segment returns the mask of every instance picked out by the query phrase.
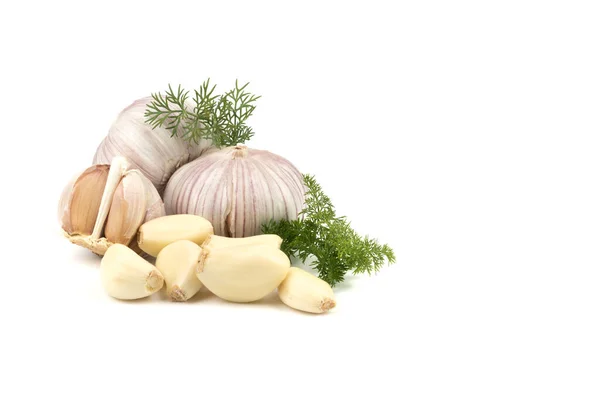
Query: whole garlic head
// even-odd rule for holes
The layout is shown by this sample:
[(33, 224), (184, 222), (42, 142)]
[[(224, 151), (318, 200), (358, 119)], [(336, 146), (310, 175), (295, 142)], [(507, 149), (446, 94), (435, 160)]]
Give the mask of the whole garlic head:
[(72, 243), (85, 247), (102, 256), (110, 246), (115, 243), (126, 245), (139, 252), (135, 238), (140, 226), (145, 222), (165, 215), (164, 205), (156, 189), (148, 179), (138, 170), (130, 170), (128, 162), (123, 157), (115, 157), (110, 165), (102, 164), (92, 166), (81, 173), (78, 177), (67, 184), (60, 198), (58, 213), (59, 221), (65, 235)]
[(116, 156), (123, 156), (130, 162), (131, 168), (140, 170), (161, 193), (172, 173), (182, 165), (196, 158), (212, 145), (208, 140), (200, 140), (198, 144), (190, 143), (176, 136), (172, 136), (171, 131), (160, 127), (154, 128), (145, 122), (145, 115), (146, 108), (152, 97), (145, 97), (134, 102), (120, 113), (96, 151), (93, 161), (94, 164), (108, 164)]
[(194, 214), (202, 216), (212, 223), (216, 235), (231, 237), (245, 237), (261, 234), (261, 225), (272, 219), (296, 219), (304, 204), (305, 187), (301, 173), (286, 159), (267, 151), (250, 149), (243, 145), (237, 145), (219, 150), (213, 149), (194, 161), (185, 165), (177, 170), (170, 179), (164, 193), (164, 200), (167, 214)]

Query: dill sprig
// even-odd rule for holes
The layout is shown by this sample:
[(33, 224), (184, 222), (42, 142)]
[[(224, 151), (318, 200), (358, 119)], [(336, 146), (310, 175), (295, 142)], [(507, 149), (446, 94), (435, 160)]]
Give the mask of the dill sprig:
[(354, 274), (363, 273), (371, 274), (380, 270), (386, 261), (390, 263), (395, 263), (395, 256), (392, 249), (386, 244), (380, 244), (375, 240), (367, 236), (363, 237), (354, 231), (345, 217), (337, 217), (332, 203), (329, 197), (325, 195), (321, 187), (311, 175), (304, 175), (304, 182), (308, 189), (306, 194), (305, 208), (301, 211), (297, 220), (289, 221), (284, 220), (272, 221), (263, 225), (263, 232), (279, 235), (283, 240), (281, 248), (288, 256), (296, 256), (304, 263), (310, 256), (314, 257), (310, 265), (318, 271), (319, 277), (333, 286), (338, 283), (343, 281), (346, 273), (350, 272)]
[(249, 83), (239, 86), (237, 79), (234, 88), (221, 95), (215, 94), (216, 85), (210, 86), (210, 79), (208, 79), (195, 91), (190, 99), (190, 92), (179, 86), (175, 91), (170, 84), (165, 92), (152, 94), (152, 101), (148, 104), (145, 112), (146, 122), (154, 128), (161, 127), (170, 130), (172, 136), (178, 136), (191, 142), (199, 143), (201, 139), (211, 140), (215, 146), (220, 147), (235, 145), (249, 140), (254, 134), (253, 130), (246, 123), (256, 108), (255, 103), (260, 97), (249, 93), (246, 89)]

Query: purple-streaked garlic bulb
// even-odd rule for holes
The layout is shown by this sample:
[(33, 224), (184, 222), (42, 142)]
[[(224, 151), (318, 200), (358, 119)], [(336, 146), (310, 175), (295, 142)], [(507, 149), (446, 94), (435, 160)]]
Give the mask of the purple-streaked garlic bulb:
[(218, 150), (214, 149), (207, 152), (199, 158), (178, 169), (170, 179), (165, 190), (164, 199), (167, 214), (196, 214), (208, 219), (212, 224), (216, 235), (232, 237), (245, 237), (260, 234), (262, 224), (272, 219), (277, 220), (284, 219), (291, 220), (296, 219), (304, 204), (305, 187), (301, 173), (287, 159), (263, 150), (249, 149), (243, 144)]
[(145, 122), (145, 112), (147, 104), (151, 101), (151, 96), (136, 101), (122, 111), (112, 125), (108, 133), (99, 146), (93, 160), (93, 164), (110, 164), (114, 156), (123, 156), (129, 161), (132, 169), (137, 169), (150, 179), (154, 186), (161, 192), (172, 174), (182, 165), (196, 158), (211, 146), (210, 141), (200, 140), (198, 144), (191, 143), (177, 136), (172, 136), (172, 132), (161, 127), (154, 128)]

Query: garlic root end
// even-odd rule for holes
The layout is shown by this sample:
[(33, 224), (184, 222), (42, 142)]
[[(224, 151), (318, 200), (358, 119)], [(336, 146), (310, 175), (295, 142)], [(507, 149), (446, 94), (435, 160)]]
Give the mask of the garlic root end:
[(171, 300), (175, 302), (184, 302), (188, 299), (185, 293), (179, 286), (175, 285), (171, 290), (170, 297)]
[(75, 235), (71, 235), (65, 231), (63, 231), (64, 236), (72, 243), (79, 246), (86, 248), (98, 255), (102, 256), (113, 243), (109, 241), (105, 238), (93, 238), (92, 236), (73, 234)]
[(149, 293), (153, 293), (157, 291), (162, 287), (164, 283), (164, 279), (162, 275), (156, 271), (151, 271), (148, 276), (146, 282), (146, 289)]
[(323, 312), (330, 310), (336, 306), (336, 303), (334, 299), (328, 298), (326, 298), (321, 302), (320, 309)]

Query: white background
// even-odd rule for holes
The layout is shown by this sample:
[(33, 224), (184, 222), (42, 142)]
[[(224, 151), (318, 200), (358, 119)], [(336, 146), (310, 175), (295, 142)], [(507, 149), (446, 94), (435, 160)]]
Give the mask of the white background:
[[(600, 399), (600, 192), (599, 188), (600, 14), (594, 1), (517, 1), (311, 2), (97, 2), (13, 2), (0, 5), (2, 150), (2, 248), (0, 306), (0, 398), (124, 399), (185, 398), (228, 399), (339, 399), (353, 397), (378, 399)], [(338, 307), (328, 315), (313, 316), (292, 311), (273, 298), (249, 305), (230, 304), (204, 294), (184, 305), (157, 301), (118, 302), (103, 294), (98, 275), (99, 259), (62, 239), (55, 212), (60, 191), (71, 175), (89, 165), (95, 149), (119, 111), (137, 98), (165, 89), (168, 82), (194, 88), (209, 76), (224, 90), (238, 77), (263, 97), (251, 122), (257, 134), (249, 146), (269, 150), (290, 159), (303, 172), (314, 173), (341, 213), (350, 217), (355, 228), (393, 246), (399, 261), (373, 277), (351, 277), (336, 289)]]

